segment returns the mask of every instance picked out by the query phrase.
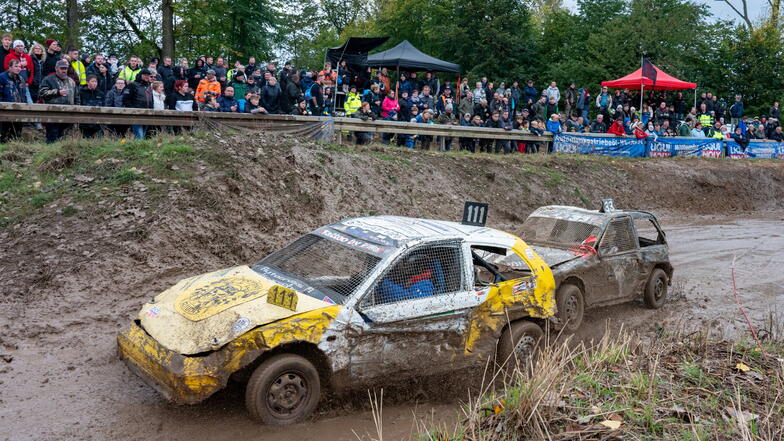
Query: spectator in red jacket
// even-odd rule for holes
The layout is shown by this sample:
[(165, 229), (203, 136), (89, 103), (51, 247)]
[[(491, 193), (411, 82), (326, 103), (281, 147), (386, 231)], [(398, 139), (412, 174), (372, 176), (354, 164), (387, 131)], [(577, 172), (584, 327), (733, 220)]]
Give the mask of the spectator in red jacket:
[(25, 51), (24, 43), (20, 40), (13, 41), (12, 49), (5, 57), (3, 65), (4, 70), (8, 70), (9, 65), (9, 61), (15, 59), (19, 60), (21, 68), (22, 69), (20, 74), (25, 80), (28, 86), (32, 84), (34, 75), (34, 70), (35, 66), (32, 61), (31, 57)]
[(620, 136), (627, 136), (624, 129), (622, 116), (618, 115), (615, 119), (608, 131), (608, 133), (613, 134)]

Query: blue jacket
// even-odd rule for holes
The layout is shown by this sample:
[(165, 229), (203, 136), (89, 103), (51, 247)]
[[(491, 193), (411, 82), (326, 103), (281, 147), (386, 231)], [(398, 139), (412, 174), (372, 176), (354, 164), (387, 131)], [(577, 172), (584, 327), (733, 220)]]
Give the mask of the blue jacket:
[(433, 284), (429, 279), (416, 282), (406, 288), (393, 282), (390, 278), (386, 278), (381, 284), (380, 289), (381, 303), (389, 303), (403, 300), (433, 296), (435, 289)]
[(743, 117), (744, 113), (744, 106), (742, 101), (738, 101), (733, 104), (730, 108), (730, 113), (731, 117), (735, 118), (739, 118)]
[(561, 126), (559, 122), (553, 121), (549, 119), (548, 119), (546, 124), (546, 128), (548, 132), (556, 133), (560, 133), (561, 131)]
[(16, 79), (11, 79), (8, 72), (3, 72), (0, 76), (0, 101), (5, 102), (15, 102), (22, 103), (26, 102), (25, 83), (21, 76), (17, 76)]
[(523, 98), (524, 102), (522, 107), (523, 107), (528, 104), (527, 103), (530, 98), (535, 103), (538, 99), (538, 92), (536, 88), (532, 86), (528, 86), (526, 85), (523, 89), (523, 94), (524, 94)]
[[(232, 112), (231, 107), (235, 106), (239, 109), (239, 103), (233, 98), (228, 98), (224, 96), (220, 96), (217, 100), (220, 108), (220, 112)], [(237, 110), (233, 112), (238, 112)]]

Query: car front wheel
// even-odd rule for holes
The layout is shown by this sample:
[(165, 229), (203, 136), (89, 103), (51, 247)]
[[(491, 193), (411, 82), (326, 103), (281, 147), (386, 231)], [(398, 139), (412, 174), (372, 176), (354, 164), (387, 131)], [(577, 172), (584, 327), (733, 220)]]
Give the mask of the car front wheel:
[(556, 299), (559, 323), (564, 330), (570, 333), (574, 333), (578, 330), (582, 323), (584, 315), (584, 298), (582, 292), (579, 287), (572, 284), (564, 284), (558, 290), (556, 294)]
[(270, 358), (257, 367), (247, 384), (245, 401), (246, 406), (252, 417), (272, 425), (285, 425), (302, 421), (316, 409), (320, 396), (320, 381), (318, 372), (311, 362), (303, 357), (293, 354), (280, 354)]
[(497, 349), (497, 362), (501, 367), (516, 366), (525, 366), (531, 364), (540, 346), (544, 333), (540, 326), (535, 323), (525, 320), (521, 320), (511, 324), (504, 333), (500, 337)]
[(644, 302), (648, 308), (657, 309), (662, 307), (666, 300), (668, 292), (668, 278), (665, 272), (659, 268), (655, 268), (652, 272), (646, 287), (644, 295)]

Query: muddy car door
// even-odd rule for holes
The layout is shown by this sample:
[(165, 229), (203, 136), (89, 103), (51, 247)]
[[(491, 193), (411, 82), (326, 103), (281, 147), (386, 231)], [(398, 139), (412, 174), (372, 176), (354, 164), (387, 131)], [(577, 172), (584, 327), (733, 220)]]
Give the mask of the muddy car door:
[(363, 319), (363, 326), (349, 329), (347, 335), (350, 346), (350, 375), (355, 380), (369, 380), (383, 376), (394, 375), (404, 376), (438, 372), (454, 369), (462, 357), (470, 313), (480, 300), (467, 285), (467, 258), (459, 241), (446, 241), (415, 247), (401, 254), (375, 282), (358, 303), (356, 308)]
[(622, 299), (627, 299), (634, 295), (638, 285), (641, 266), (640, 252), (630, 216), (626, 215), (611, 218), (599, 244), (598, 254), (600, 271), (604, 272), (606, 279), (606, 288), (597, 290), (594, 297), (594, 306), (613, 302)]

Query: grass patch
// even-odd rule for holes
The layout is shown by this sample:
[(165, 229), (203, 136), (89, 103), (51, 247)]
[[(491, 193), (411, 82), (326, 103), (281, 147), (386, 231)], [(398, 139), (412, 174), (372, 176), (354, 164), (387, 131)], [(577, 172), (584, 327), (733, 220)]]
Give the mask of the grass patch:
[(14, 142), (0, 146), (0, 227), (7, 227), (49, 204), (64, 198), (63, 214), (67, 216), (77, 214), (68, 210), (73, 201), (122, 198), (126, 187), (136, 181), (143, 183), (149, 194), (159, 191), (164, 192), (171, 181), (185, 182), (196, 174), (190, 164), (197, 160), (218, 164), (222, 161), (220, 153), (199, 149), (190, 144), (193, 138), (186, 136), (161, 136), (143, 140), (92, 139), (68, 138), (53, 144)]
[[(647, 344), (639, 343), (636, 338), (624, 334), (616, 336), (605, 335), (600, 342), (590, 347), (580, 343), (576, 348), (568, 342), (546, 346), (540, 352), (533, 368), (529, 366), (506, 375), (500, 387), (487, 388), (465, 408), (466, 418), (452, 431), (430, 429), (425, 424), (421, 440), (510, 440), (533, 439), (576, 440), (635, 439), (646, 440), (770, 440), (784, 437), (784, 355), (782, 341), (772, 341), (753, 358), (748, 343), (714, 340), (703, 335), (666, 334)], [(751, 374), (736, 367), (741, 362), (749, 366)]]

